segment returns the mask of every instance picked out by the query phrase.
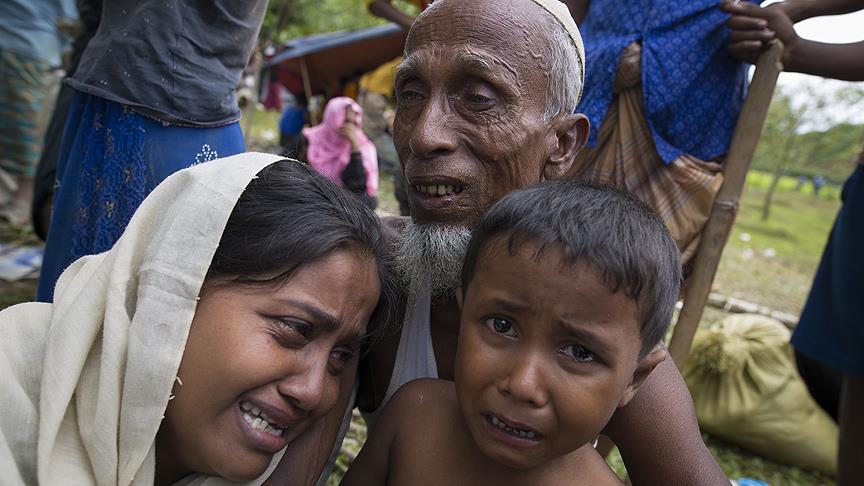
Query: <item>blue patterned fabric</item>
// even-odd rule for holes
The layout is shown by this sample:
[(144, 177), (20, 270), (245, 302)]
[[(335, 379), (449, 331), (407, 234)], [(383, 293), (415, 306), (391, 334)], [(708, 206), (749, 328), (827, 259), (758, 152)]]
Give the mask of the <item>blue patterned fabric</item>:
[(59, 153), (53, 215), (46, 242), (45, 253), (37, 294), (38, 301), (51, 301), (56, 280), (65, 268), (79, 257), (109, 250), (121, 235), (132, 215), (143, 200), (161, 181), (174, 172), (199, 163), (244, 152), (244, 140), (238, 123), (216, 128), (199, 128), (174, 126), (145, 117), (118, 103), (78, 92), (72, 101)]
[(724, 25), (729, 16), (718, 9), (718, 0), (604, 0), (591, 2), (585, 19), (580, 27), (586, 50), (586, 84), (583, 98), (577, 110), (587, 115), (592, 125), (588, 146), (596, 146), (599, 129), (613, 96), (613, 83), (620, 55), (626, 46), (639, 39), (642, 43), (642, 76), (645, 112), (659, 154), (667, 164), (684, 153), (705, 160), (714, 159), (726, 153), (746, 90), (746, 66), (734, 60), (727, 51), (728, 30)]

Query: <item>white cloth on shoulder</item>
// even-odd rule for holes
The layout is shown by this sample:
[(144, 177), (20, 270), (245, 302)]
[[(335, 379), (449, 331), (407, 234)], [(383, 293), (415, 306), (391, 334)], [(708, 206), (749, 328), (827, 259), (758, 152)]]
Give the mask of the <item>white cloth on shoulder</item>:
[(417, 291), (413, 293), (408, 303), (401, 331), (398, 349), (388, 387), (381, 405), (374, 412), (362, 414), (369, 429), (373, 428), (384, 408), (391, 398), (402, 385), (419, 378), (438, 378), (437, 362), (435, 357), (431, 334), (430, 320), (431, 306), (431, 293), (428, 281), (419, 285)]
[[(158, 186), (139, 207), (121, 238), (108, 252), (79, 259), (63, 273), (57, 283), (53, 304), (31, 303), (17, 305), (0, 312), (0, 411), (0, 474), (3, 484), (42, 484), (153, 485), (155, 472), (155, 439), (169, 399), (197, 303), (198, 294), (229, 216), (242, 192), (261, 169), (283, 158), (272, 155), (249, 153), (212, 161), (175, 173)], [(193, 479), (197, 485), (224, 482), (202, 477)]]

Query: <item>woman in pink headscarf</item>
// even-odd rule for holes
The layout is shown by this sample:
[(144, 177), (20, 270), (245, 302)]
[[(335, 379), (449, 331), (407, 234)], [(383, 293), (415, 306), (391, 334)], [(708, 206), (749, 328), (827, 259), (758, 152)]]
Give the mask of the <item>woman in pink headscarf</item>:
[(314, 127), (306, 128), (302, 131), (306, 144), (305, 156), (301, 155), (301, 159), (306, 161), (319, 172), (350, 191), (359, 194), (373, 209), (377, 204), (378, 174), (377, 152), (374, 144), (366, 136), (361, 128), (362, 110), (355, 101), (347, 97), (335, 97), (330, 100), (325, 109), (322, 123)]

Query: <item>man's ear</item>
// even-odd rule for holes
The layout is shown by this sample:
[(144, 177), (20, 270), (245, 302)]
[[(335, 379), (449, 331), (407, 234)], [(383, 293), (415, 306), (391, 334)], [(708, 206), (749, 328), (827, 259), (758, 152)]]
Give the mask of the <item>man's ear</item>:
[(549, 155), (543, 167), (543, 180), (554, 180), (562, 178), (568, 173), (577, 155), (582, 149), (586, 143), (589, 131), (589, 121), (582, 113), (559, 115), (549, 123), (550, 134), (552, 137)]
[(639, 388), (655, 367), (665, 360), (667, 356), (667, 352), (664, 346), (658, 345), (653, 349), (643, 358), (639, 362), (636, 369), (633, 374), (632, 381), (628, 386), (621, 400), (618, 405), (619, 408), (625, 406), (635, 395)]

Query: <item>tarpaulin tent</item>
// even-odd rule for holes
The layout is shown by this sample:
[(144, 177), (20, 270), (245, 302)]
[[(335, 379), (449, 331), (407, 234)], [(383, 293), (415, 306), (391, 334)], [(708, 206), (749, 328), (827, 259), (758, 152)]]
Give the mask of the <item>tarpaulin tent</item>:
[(274, 69), (277, 78), (288, 90), (296, 94), (304, 93), (309, 97), (315, 94), (320, 94), (339, 90), (345, 80), (361, 75), (398, 56), (403, 52), (407, 32), (394, 23), (350, 32), (343, 31), (309, 36), (290, 40), (272, 57), (264, 62), (264, 69)]

